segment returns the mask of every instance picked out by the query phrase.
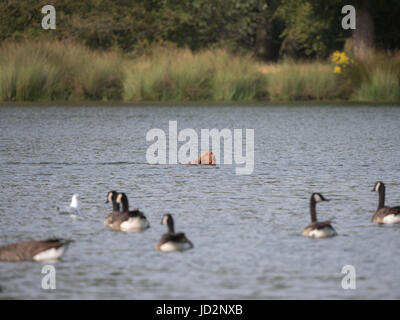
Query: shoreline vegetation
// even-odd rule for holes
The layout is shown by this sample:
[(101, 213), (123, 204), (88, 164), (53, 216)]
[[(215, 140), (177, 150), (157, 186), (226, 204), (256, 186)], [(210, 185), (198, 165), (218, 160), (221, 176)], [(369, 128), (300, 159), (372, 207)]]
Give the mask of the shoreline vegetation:
[(353, 58), (351, 53), (335, 51), (328, 60), (301, 61), (285, 60), (274, 63), (261, 62), (250, 55), (236, 55), (222, 49), (203, 49), (195, 52), (170, 45), (157, 45), (139, 55), (133, 52), (123, 53), (117, 50), (101, 51), (90, 49), (84, 45), (69, 41), (24, 41), (20, 42), (3, 42), (0, 48), (0, 102), (33, 102), (48, 103), (96, 101), (103, 102), (121, 101), (125, 103), (184, 103), (203, 102), (220, 104), (240, 102), (253, 103), (321, 102), (344, 103), (400, 103), (400, 53), (376, 52), (366, 55), (361, 59)]

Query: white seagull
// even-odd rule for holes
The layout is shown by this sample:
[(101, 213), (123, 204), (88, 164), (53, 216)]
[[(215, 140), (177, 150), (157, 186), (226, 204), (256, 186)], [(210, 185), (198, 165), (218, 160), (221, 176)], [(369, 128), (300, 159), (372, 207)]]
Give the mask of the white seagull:
[(64, 207), (66, 208), (61, 209), (58, 207), (56, 207), (56, 210), (61, 214), (68, 214), (75, 217), (79, 215), (80, 211), (79, 212), (80, 204), (80, 198), (79, 194), (73, 194), (69, 207)]

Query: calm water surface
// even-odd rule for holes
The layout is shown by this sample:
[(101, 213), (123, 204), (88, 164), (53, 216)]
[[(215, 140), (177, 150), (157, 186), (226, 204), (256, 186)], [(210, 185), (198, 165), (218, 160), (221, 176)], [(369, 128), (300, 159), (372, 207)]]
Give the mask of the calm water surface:
[[(400, 205), (400, 108), (388, 107), (125, 107), (0, 107), (0, 244), (31, 239), (42, 239), (56, 236), (75, 240), (60, 263), (56, 263), (57, 290), (41, 290), (42, 265), (37, 263), (0, 263), (0, 298), (49, 299), (288, 299), (400, 299), (400, 226), (378, 226), (371, 223), (370, 218), (376, 208), (378, 196), (370, 191), (377, 180), (386, 181), (388, 205)], [(235, 175), (235, 166), (222, 165), (214, 168), (176, 165), (151, 165), (146, 163), (146, 132), (154, 127), (168, 131), (168, 120), (178, 120), (178, 129), (193, 128), (199, 133), (202, 128), (251, 128), (255, 130), (255, 167), (252, 175), (242, 176)], [(114, 232), (103, 227), (103, 220), (111, 208), (105, 204), (107, 191), (114, 189), (126, 192), (132, 206), (143, 209), (152, 227), (143, 233), (128, 233)], [(332, 219), (339, 236), (331, 239), (308, 239), (301, 236), (301, 231), (310, 221), (308, 204), (310, 194), (317, 190), (333, 201), (317, 206), (320, 220)], [(160, 223), (163, 213), (173, 213), (177, 231), (184, 231), (195, 246), (193, 250), (182, 253), (161, 253), (154, 250), (155, 243), (166, 230)], [(73, 193), (79, 193), (82, 199), (81, 214), (77, 220), (57, 214), (51, 206), (68, 204)], [(357, 275), (356, 290), (343, 290), (341, 286), (343, 265), (354, 265)]]

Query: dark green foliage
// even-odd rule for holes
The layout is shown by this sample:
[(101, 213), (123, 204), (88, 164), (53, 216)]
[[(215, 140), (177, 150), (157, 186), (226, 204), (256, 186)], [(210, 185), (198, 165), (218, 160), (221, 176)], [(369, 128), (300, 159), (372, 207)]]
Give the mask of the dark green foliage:
[[(345, 39), (352, 36), (351, 31), (344, 31), (341, 27), (341, 9), (348, 1), (334, 0), (218, 0), (135, 0), (54, 0), (50, 3), (55, 6), (57, 13), (57, 29), (49, 31), (41, 29), (41, 9), (49, 1), (31, 0), (1, 0), (0, 5), (0, 42), (7, 39), (36, 38), (79, 41), (92, 48), (101, 49), (117, 48), (123, 51), (140, 52), (156, 43), (173, 42), (179, 47), (188, 47), (193, 50), (214, 47), (222, 47), (233, 52), (249, 53), (264, 59), (276, 59), (281, 56), (300, 57), (327, 57), (333, 50), (342, 49)], [(395, 49), (400, 47), (399, 21), (400, 9), (396, 0), (388, 0), (383, 3), (370, 0), (355, 0), (352, 4), (358, 8), (363, 7), (371, 14), (375, 29), (375, 43), (379, 49)]]

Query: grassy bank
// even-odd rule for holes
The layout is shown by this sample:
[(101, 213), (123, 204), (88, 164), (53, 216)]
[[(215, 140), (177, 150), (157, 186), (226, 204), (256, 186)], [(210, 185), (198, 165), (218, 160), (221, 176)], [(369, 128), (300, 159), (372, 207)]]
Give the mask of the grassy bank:
[(400, 72), (400, 55), (376, 54), (361, 62), (348, 57), (343, 53), (336, 53), (330, 61), (298, 62), (288, 61), (272, 64), (261, 63), (248, 56), (235, 56), (223, 50), (208, 50), (194, 53), (186, 49), (167, 48), (159, 47), (139, 56), (131, 54), (122, 55), (117, 52), (103, 52), (93, 51), (81, 45), (67, 42), (25, 42), (3, 44), (0, 48), (0, 101), (80, 101), (84, 100), (103, 101), (121, 100), (134, 102), (147, 101), (161, 102), (176, 101), (207, 101), (218, 102), (241, 101), (290, 101), (337, 100), (375, 102), (400, 102), (399, 76)]
[(122, 60), (120, 56), (114, 53), (100, 53), (91, 51), (83, 46), (67, 43), (44, 43), (29, 42), (18, 44), (5, 44), (0, 49), (0, 101), (37, 101), (60, 100), (89, 100), (120, 99), (122, 95), (123, 83)]
[(126, 62), (126, 80), (124, 84), (124, 100), (135, 101), (197, 101), (201, 100), (216, 101), (252, 101), (265, 98), (266, 94), (265, 79), (252, 58), (248, 56), (233, 56), (221, 50), (199, 52), (195, 54), (188, 50), (178, 50), (156, 49), (149, 55)]

